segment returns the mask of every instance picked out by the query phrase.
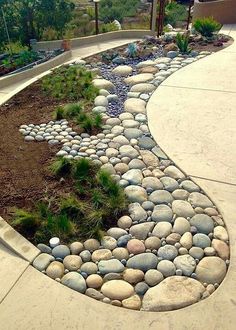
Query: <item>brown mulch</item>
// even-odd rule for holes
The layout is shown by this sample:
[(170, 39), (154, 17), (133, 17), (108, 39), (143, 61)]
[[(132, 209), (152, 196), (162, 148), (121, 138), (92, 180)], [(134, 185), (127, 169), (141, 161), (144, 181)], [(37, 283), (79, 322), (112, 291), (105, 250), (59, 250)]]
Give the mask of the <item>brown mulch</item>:
[(8, 104), (0, 107), (0, 188), (0, 215), (6, 218), (9, 210), (12, 206), (23, 207), (27, 206), (33, 202), (37, 202), (46, 192), (50, 193), (56, 188), (60, 188), (57, 180), (49, 172), (48, 167), (51, 159), (60, 148), (60, 146), (49, 146), (47, 142), (24, 142), (23, 136), (19, 131), (19, 126), (23, 124), (28, 124), (32, 123), (37, 124), (45, 123), (51, 120), (53, 111), (59, 102), (43, 94), (40, 87), (39, 83), (35, 83), (22, 91), (10, 100)]

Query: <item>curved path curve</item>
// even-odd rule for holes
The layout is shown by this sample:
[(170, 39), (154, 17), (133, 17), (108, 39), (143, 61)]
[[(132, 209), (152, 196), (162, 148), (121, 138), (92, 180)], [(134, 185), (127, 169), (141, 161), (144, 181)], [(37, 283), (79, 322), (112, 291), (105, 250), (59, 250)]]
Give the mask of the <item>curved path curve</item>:
[[(215, 202), (221, 211), (228, 226), (231, 240), (231, 264), (227, 276), (217, 291), (206, 300), (185, 308), (170, 312), (156, 313), (131, 311), (108, 305), (107, 306), (67, 288), (40, 273), (29, 264), (32, 259), (29, 249), (25, 247), (28, 257), (24, 261), (2, 245), (0, 235), (0, 281), (0, 329), (8, 330), (49, 329), (106, 329), (110, 330), (117, 329), (159, 329), (163, 330), (176, 329), (220, 329), (228, 330), (235, 329), (236, 317), (236, 278), (236, 223), (234, 218), (236, 213), (233, 197), (236, 192), (236, 186), (232, 183), (227, 182), (226, 169), (228, 153), (233, 153), (234, 144), (232, 140), (224, 144), (229, 148), (223, 151), (221, 143), (217, 151), (213, 168), (219, 169), (218, 176), (207, 178), (205, 173), (191, 172), (195, 164), (196, 170), (209, 166), (207, 160), (194, 150), (197, 141), (203, 148), (206, 142), (201, 140), (204, 135), (197, 136), (194, 143), (190, 138), (196, 136), (193, 130), (199, 122), (216, 127), (213, 131), (217, 131), (221, 138), (218, 143), (226, 139), (231, 121), (236, 120), (233, 110), (236, 100), (236, 91), (231, 91), (234, 87), (232, 80), (236, 81), (233, 71), (233, 60), (236, 60), (236, 45), (234, 44), (231, 48), (195, 63), (170, 77), (153, 95), (148, 104), (149, 125), (153, 135), (160, 145), (178, 165), (197, 181)], [(215, 110), (212, 104), (222, 104), (222, 100), (216, 101), (217, 96), (226, 95), (224, 109), (233, 111), (228, 125), (224, 124), (225, 131), (221, 132), (219, 119), (213, 122), (214, 116), (208, 122), (205, 114)], [(184, 79), (190, 71), (190, 76), (199, 74), (199, 89), (188, 86), (174, 87), (173, 91), (169, 90), (167, 99), (164, 89), (170, 88), (167, 84), (173, 79)], [(184, 144), (191, 145), (193, 152), (189, 155), (185, 153), (178, 154), (174, 148)], [(207, 84), (208, 87), (204, 89), (203, 83), (211, 77), (206, 73), (210, 65), (214, 65), (215, 78)], [(226, 92), (219, 90), (223, 82), (230, 81), (231, 90)], [(187, 110), (192, 110), (196, 101), (198, 103), (197, 114), (194, 119)], [(184, 139), (184, 132), (186, 128), (180, 126), (187, 120), (190, 115), (187, 128), (189, 133), (188, 138)], [(193, 165), (187, 167), (178, 159), (178, 155), (184, 156), (182, 162), (187, 158)], [(186, 109), (185, 114), (178, 121), (178, 126), (173, 124), (180, 115), (180, 109)], [(222, 73), (229, 66), (229, 77), (223, 78)], [(214, 94), (212, 101), (203, 107), (203, 103), (208, 101), (210, 93)], [(225, 69), (220, 68), (222, 58), (225, 58)], [(10, 238), (12, 232), (6, 228), (5, 235)], [(165, 114), (171, 110), (173, 111), (169, 117)], [(175, 136), (173, 132), (173, 127), (177, 127)], [(0, 221), (0, 230), (5, 225)], [(187, 107), (184, 102), (188, 96)], [(198, 180), (197, 176), (206, 177)], [(175, 92), (180, 89), (183, 94)], [(193, 92), (199, 93), (190, 97)], [(202, 131), (206, 135), (206, 127)], [(221, 115), (221, 121), (226, 117)], [(218, 90), (212, 86), (218, 86)], [(209, 91), (209, 85), (213, 90)], [(168, 96), (172, 93), (172, 99)], [(204, 93), (209, 93), (207, 97)], [(209, 152), (211, 151), (209, 142)], [(168, 147), (168, 143), (173, 149)], [(32, 254), (37, 253), (32, 250)], [(177, 137), (182, 143), (178, 142)]]

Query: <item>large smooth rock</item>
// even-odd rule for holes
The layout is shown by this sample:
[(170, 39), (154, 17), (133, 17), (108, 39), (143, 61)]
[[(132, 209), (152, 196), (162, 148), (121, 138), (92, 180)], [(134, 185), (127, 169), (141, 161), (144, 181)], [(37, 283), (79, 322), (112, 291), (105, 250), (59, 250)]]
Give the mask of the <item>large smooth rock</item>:
[(93, 82), (94, 86), (98, 88), (99, 89), (104, 89), (110, 91), (114, 90), (115, 88), (114, 84), (111, 82), (105, 79), (94, 79)]
[(156, 222), (166, 221), (171, 222), (173, 215), (172, 209), (169, 206), (165, 205), (156, 205), (154, 208), (152, 215), (152, 220)]
[(136, 202), (141, 203), (145, 201), (147, 201), (147, 193), (145, 189), (141, 187), (134, 185), (130, 185), (125, 188), (124, 191), (126, 195), (130, 201), (131, 202)]
[(54, 279), (59, 278), (61, 278), (64, 274), (64, 270), (65, 270), (64, 266), (61, 262), (55, 261), (54, 261), (47, 267), (46, 272), (46, 274), (50, 277)]
[(177, 219), (176, 217), (173, 227), (173, 232), (182, 235), (186, 232), (189, 232), (190, 230), (190, 224), (188, 220), (182, 217), (178, 217)]
[(153, 222), (147, 222), (143, 223), (134, 225), (130, 228), (129, 233), (134, 237), (138, 239), (144, 240), (145, 239), (148, 237), (148, 233), (152, 231), (154, 227), (155, 223)]
[(197, 278), (200, 281), (204, 283), (214, 284), (216, 283), (220, 284), (224, 278), (227, 270), (225, 262), (221, 258), (213, 256), (209, 256), (211, 257), (204, 257), (199, 263), (196, 268), (196, 272)]
[(129, 209), (130, 217), (131, 217), (133, 221), (142, 221), (146, 220), (147, 216), (147, 214), (145, 210), (141, 207), (139, 203), (132, 203), (129, 205)]
[(138, 74), (131, 77), (129, 77), (125, 79), (124, 80), (125, 83), (132, 86), (136, 84), (143, 83), (150, 81), (154, 78), (153, 74), (147, 73), (141, 73), (143, 74)]
[(214, 227), (214, 223), (212, 219), (212, 218), (207, 215), (203, 214), (195, 214), (190, 220), (190, 225), (196, 227), (199, 233), (208, 234), (213, 231)]
[(131, 99), (127, 99), (124, 104), (124, 109), (126, 112), (133, 113), (141, 113), (145, 114), (146, 112), (146, 102), (140, 99), (136, 98), (129, 98)]
[(167, 167), (164, 171), (165, 174), (175, 179), (181, 179), (185, 178), (185, 175), (176, 167), (172, 165), (171, 165)]
[(174, 200), (170, 192), (169, 192), (165, 190), (157, 190), (153, 192), (152, 192), (149, 197), (149, 200), (155, 204), (167, 204), (172, 203), (173, 199)]
[(198, 192), (192, 192), (189, 196), (188, 200), (192, 205), (196, 207), (200, 207), (205, 208), (213, 206), (213, 204), (208, 197)]
[(103, 260), (98, 263), (98, 268), (101, 274), (116, 273), (120, 273), (124, 270), (124, 266), (119, 260), (115, 259), (110, 259), (112, 260)]
[(132, 185), (137, 185), (141, 184), (143, 178), (142, 171), (138, 169), (132, 169), (126, 172), (126, 173), (122, 175), (122, 178), (126, 180)]
[(81, 293), (85, 293), (87, 287), (86, 284), (85, 280), (82, 275), (81, 275), (77, 272), (70, 272), (68, 273), (62, 277), (61, 282), (64, 285), (68, 287)]
[(192, 217), (196, 214), (195, 213), (191, 205), (191, 204), (186, 201), (182, 200), (175, 200), (174, 202), (173, 200), (172, 207), (173, 211), (177, 216), (186, 218), (188, 217)]
[(119, 76), (127, 76), (132, 73), (132, 67), (131, 67), (127, 65), (120, 65), (118, 66), (112, 70), (112, 73)]
[(137, 158), (139, 154), (138, 151), (131, 146), (129, 145), (124, 145), (119, 148), (119, 149), (121, 157), (128, 157), (132, 159), (135, 158)]
[(130, 258), (127, 262), (126, 267), (128, 268), (139, 269), (145, 272), (150, 269), (155, 269), (157, 265), (157, 256), (152, 253), (141, 253)]
[(226, 243), (222, 241), (217, 239), (213, 239), (212, 242), (212, 246), (215, 250), (220, 258), (224, 259), (225, 260), (229, 259), (230, 252), (229, 247)]
[(142, 306), (142, 310), (147, 311), (169, 311), (174, 310), (188, 306), (200, 300), (202, 295), (205, 290), (204, 286), (199, 282), (193, 279), (182, 276), (174, 276), (172, 277), (168, 277), (155, 287), (149, 289), (146, 293), (143, 298)]
[(146, 165), (148, 168), (148, 166), (157, 167), (159, 165), (159, 161), (157, 157), (150, 151), (148, 150), (140, 150), (140, 153), (143, 159), (143, 161)]
[(159, 237), (157, 238), (162, 238), (166, 237), (170, 234), (172, 229), (172, 225), (168, 222), (158, 222), (154, 228), (152, 233), (153, 235)]
[(140, 84), (133, 85), (130, 90), (132, 92), (148, 93), (153, 91), (157, 88), (152, 84), (148, 83), (138, 83)]
[(158, 252), (158, 256), (162, 258), (164, 260), (172, 260), (176, 258), (178, 254), (178, 252), (176, 248), (177, 247), (175, 247), (171, 245), (167, 244), (159, 248)]
[(126, 282), (122, 280), (112, 280), (103, 284), (101, 291), (105, 296), (113, 300), (121, 300), (126, 299), (130, 297), (134, 294), (134, 290), (133, 286)]
[(163, 188), (163, 185), (159, 179), (154, 177), (145, 177), (142, 181), (142, 187), (144, 187), (146, 189), (151, 188), (153, 190), (158, 190)]
[(187, 276), (191, 276), (191, 275), (194, 271), (196, 266), (196, 262), (193, 257), (192, 257), (189, 255), (180, 255), (182, 256), (178, 256), (174, 259), (174, 263), (176, 267), (176, 269), (181, 269), (183, 274), (183, 275)]
[(33, 266), (38, 270), (40, 271), (47, 270), (45, 269), (49, 266), (50, 262), (54, 261), (55, 259), (54, 257), (50, 255), (45, 253), (41, 253), (41, 254), (37, 256), (33, 262)]

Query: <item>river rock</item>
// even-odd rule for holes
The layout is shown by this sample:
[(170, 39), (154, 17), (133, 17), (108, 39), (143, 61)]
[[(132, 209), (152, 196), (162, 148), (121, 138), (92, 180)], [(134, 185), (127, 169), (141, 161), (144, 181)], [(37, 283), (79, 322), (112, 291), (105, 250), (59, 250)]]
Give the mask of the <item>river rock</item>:
[(119, 76), (127, 76), (131, 74), (132, 72), (132, 67), (127, 65), (120, 65), (118, 66), (112, 70), (112, 73)]
[(199, 233), (200, 234), (195, 234), (193, 237), (193, 245), (197, 247), (199, 247), (203, 249), (207, 247), (211, 246), (211, 241), (209, 237), (207, 235)]
[(189, 196), (188, 201), (195, 207), (202, 207), (203, 209), (209, 207), (213, 206), (213, 204), (208, 197), (198, 192), (192, 192)]
[(143, 177), (141, 170), (137, 169), (132, 169), (128, 171), (123, 175), (122, 176), (123, 179), (128, 181), (131, 185), (137, 185), (141, 184)]
[(75, 271), (79, 269), (81, 267), (82, 263), (82, 258), (80, 256), (76, 255), (69, 255), (64, 258), (63, 263), (66, 269), (68, 269), (70, 271)]
[(123, 273), (123, 279), (131, 284), (135, 284), (142, 281), (144, 277), (144, 272), (138, 269), (126, 269)]
[(154, 74), (146, 73), (143, 73), (139, 74), (129, 77), (125, 79), (124, 80), (125, 83), (132, 86), (140, 83), (144, 83), (152, 80), (154, 76), (152, 75)]
[(124, 110), (127, 112), (135, 114), (136, 113), (141, 113), (145, 114), (146, 112), (146, 102), (140, 99), (136, 98), (128, 98), (124, 103)]
[(229, 247), (226, 243), (222, 241), (217, 239), (213, 239), (212, 242), (212, 246), (215, 250), (217, 252), (218, 256), (224, 260), (228, 260), (229, 258), (230, 253), (229, 248)]
[(165, 204), (172, 203), (173, 199), (172, 194), (165, 190), (157, 190), (153, 192), (152, 192), (149, 197), (149, 200), (155, 204)]
[(140, 153), (142, 157), (143, 161), (146, 165), (147, 167), (149, 166), (153, 167), (157, 167), (159, 165), (159, 161), (158, 159), (151, 151), (147, 150), (140, 150)]
[(134, 185), (130, 185), (125, 188), (124, 191), (130, 202), (134, 202), (143, 203), (145, 201), (147, 201), (147, 193), (145, 189), (141, 187)]
[(172, 230), (172, 225), (168, 222), (158, 222), (154, 228), (152, 232), (153, 235), (158, 237), (159, 238), (167, 237), (171, 232)]
[(137, 239), (131, 239), (127, 244), (127, 248), (130, 254), (135, 254), (133, 255), (139, 254), (145, 252), (145, 247), (144, 243)]
[(145, 272), (150, 269), (155, 269), (157, 265), (157, 256), (152, 253), (141, 253), (130, 258), (127, 262), (126, 266), (127, 268), (140, 269)]
[(145, 282), (150, 286), (154, 286), (161, 282), (164, 278), (162, 273), (160, 271), (153, 269), (148, 270), (145, 274)]
[(65, 270), (64, 266), (61, 262), (55, 261), (54, 261), (47, 267), (46, 272), (46, 274), (53, 279), (60, 278), (64, 275), (64, 270)]
[(130, 91), (133, 92), (144, 93), (148, 93), (154, 91), (156, 87), (152, 84), (148, 83), (138, 83), (140, 84), (136, 84), (131, 87)]
[(110, 250), (108, 249), (101, 249), (94, 251), (92, 255), (92, 259), (94, 263), (95, 262), (103, 260), (108, 260), (112, 258), (112, 254)]
[(109, 91), (113, 91), (115, 88), (114, 84), (111, 82), (105, 79), (94, 79), (93, 82), (94, 86), (98, 88), (99, 89), (104, 89)]
[(177, 216), (186, 218), (188, 217), (192, 217), (196, 214), (195, 213), (190, 203), (186, 201), (182, 200), (174, 200), (172, 204), (172, 207), (173, 211)]
[(173, 232), (182, 235), (186, 232), (189, 232), (190, 230), (190, 226), (191, 228), (189, 221), (186, 219), (182, 217), (179, 217), (175, 219), (173, 227)]
[(174, 246), (167, 244), (159, 248), (158, 252), (158, 256), (160, 257), (164, 260), (172, 260), (176, 258), (178, 254), (178, 253), (177, 249)]
[(136, 310), (140, 310), (141, 304), (141, 300), (139, 296), (138, 295), (134, 295), (129, 298), (122, 300), (122, 306), (128, 309)]
[(133, 295), (134, 294), (134, 290), (133, 286), (126, 282), (122, 280), (112, 280), (103, 284), (101, 291), (105, 296), (113, 300), (121, 300), (126, 299)]
[(188, 306), (200, 300), (202, 295), (205, 290), (204, 286), (196, 280), (182, 276), (175, 276), (171, 277), (168, 277), (155, 287), (149, 289), (146, 293), (143, 298), (142, 306), (142, 310), (147, 311), (169, 311), (174, 310)]
[(186, 255), (177, 256), (174, 260), (174, 263), (176, 267), (176, 269), (180, 269), (182, 270), (182, 274), (186, 276), (191, 276), (191, 275), (194, 271), (196, 266), (196, 262), (195, 262), (194, 258), (189, 255), (186, 254)]
[(176, 272), (176, 268), (174, 264), (169, 260), (162, 260), (158, 263), (157, 268), (157, 270), (161, 272), (165, 278), (166, 277), (167, 277), (175, 275)]
[(99, 261), (98, 266), (98, 270), (99, 268), (100, 273), (104, 275), (104, 274), (113, 273), (120, 273), (124, 270), (124, 266), (119, 260), (115, 259), (110, 259), (112, 260), (103, 260)]
[(42, 253), (38, 255), (33, 262), (33, 266), (38, 270), (40, 271), (47, 270), (45, 269), (49, 266), (50, 262), (54, 261), (56, 259), (53, 256), (45, 253)]
[(192, 226), (196, 227), (199, 233), (208, 234), (213, 231), (214, 227), (214, 223), (212, 219), (212, 218), (207, 215), (203, 214), (197, 214), (192, 217), (190, 221), (191, 226)]
[(197, 278), (200, 281), (204, 283), (214, 284), (216, 283), (220, 284), (224, 278), (227, 270), (225, 262), (221, 258), (213, 256), (209, 256), (211, 257), (204, 257), (199, 263), (196, 268), (196, 272)]
[(140, 224), (134, 225), (130, 228), (129, 233), (134, 237), (138, 239), (143, 240), (147, 238), (149, 231), (150, 233), (153, 229), (155, 224), (154, 222), (145, 222)]
[(169, 206), (165, 205), (156, 205), (154, 208), (152, 215), (152, 220), (156, 222), (160, 222), (164, 221), (171, 222), (173, 215), (172, 209)]
[(216, 226), (214, 229), (213, 235), (215, 236), (213, 237), (219, 239), (223, 241), (228, 241), (229, 239), (228, 234), (226, 230), (223, 226)]
[(64, 285), (68, 287), (81, 293), (85, 293), (87, 287), (86, 284), (85, 280), (82, 275), (77, 272), (70, 272), (68, 273), (62, 277), (61, 282)]
[(59, 258), (63, 259), (68, 255), (70, 255), (70, 249), (65, 245), (59, 245), (55, 247), (52, 250), (52, 254), (55, 258)]

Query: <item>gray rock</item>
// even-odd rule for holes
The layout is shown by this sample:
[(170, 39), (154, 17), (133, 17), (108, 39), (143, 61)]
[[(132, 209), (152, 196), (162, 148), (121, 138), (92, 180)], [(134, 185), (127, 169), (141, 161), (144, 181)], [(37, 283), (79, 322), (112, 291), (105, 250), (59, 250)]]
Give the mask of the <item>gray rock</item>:
[(59, 245), (55, 247), (52, 250), (52, 254), (55, 258), (59, 258), (63, 259), (68, 255), (70, 255), (70, 251), (69, 247), (68, 247), (65, 245)]
[(167, 155), (161, 150), (162, 149), (156, 146), (152, 149), (152, 152), (159, 158), (166, 160), (168, 159)]
[(116, 239), (118, 239), (122, 236), (127, 234), (127, 231), (121, 228), (117, 227), (112, 227), (114, 228), (110, 228), (107, 232), (108, 236), (110, 236)]
[(176, 167), (172, 165), (168, 166), (164, 171), (164, 172), (166, 175), (171, 177), (175, 179), (184, 179), (185, 177), (185, 175)]
[(212, 218), (207, 215), (203, 214), (198, 214), (194, 216), (193, 216), (190, 221), (191, 226), (192, 226), (196, 227), (199, 233), (208, 234), (213, 231), (214, 227), (214, 223), (212, 219)]
[(180, 200), (174, 200), (172, 204), (172, 209), (175, 214), (180, 217), (185, 217), (183, 218), (191, 217), (195, 215), (195, 213), (191, 205), (191, 204), (186, 201)]
[(207, 247), (211, 246), (211, 241), (209, 237), (207, 235), (199, 233), (200, 234), (195, 234), (193, 237), (193, 245), (197, 247), (199, 247), (203, 249)]
[(152, 253), (141, 253), (130, 258), (127, 262), (126, 267), (128, 268), (139, 269), (145, 272), (150, 269), (155, 269), (157, 265), (157, 256)]
[(148, 137), (144, 136), (140, 138), (138, 144), (140, 148), (145, 149), (151, 150), (156, 144), (150, 137)]
[(178, 253), (177, 249), (174, 246), (167, 244), (159, 248), (158, 252), (158, 256), (165, 260), (172, 260), (176, 258), (178, 254)]
[(61, 282), (64, 285), (68, 287), (81, 293), (85, 293), (86, 289), (87, 288), (86, 283), (82, 275), (77, 272), (70, 272), (68, 273), (62, 277)]
[(172, 196), (175, 198), (173, 199), (180, 200), (187, 200), (188, 196), (189, 196), (189, 192), (185, 191), (187, 190), (179, 189), (175, 189), (177, 190), (173, 191)]
[(208, 197), (198, 192), (192, 192), (189, 196), (188, 200), (193, 206), (198, 207), (205, 208), (214, 206), (213, 205), (213, 204)]
[(171, 51), (167, 52), (166, 56), (169, 58), (173, 59), (174, 58), (178, 56), (179, 54), (179, 52), (177, 51)]
[(173, 213), (170, 207), (166, 205), (156, 205), (154, 208), (152, 215), (152, 220), (156, 222), (166, 221), (170, 222), (172, 221)]
[(206, 257), (202, 259), (199, 263), (196, 268), (196, 272), (197, 278), (200, 281), (204, 283), (214, 284), (216, 283), (220, 284), (224, 278), (227, 270), (225, 262), (221, 258), (213, 256), (209, 256), (211, 257)]
[(159, 190), (163, 188), (163, 185), (159, 179), (155, 177), (145, 177), (142, 181), (142, 187), (144, 187), (146, 189)]
[(144, 282), (140, 282), (136, 284), (135, 287), (135, 291), (138, 295), (142, 296), (146, 293), (149, 288), (149, 286)]
[(189, 255), (180, 255), (182, 256), (178, 256), (174, 259), (174, 263), (177, 269), (181, 269), (182, 270), (182, 274), (186, 276), (191, 276), (191, 275), (194, 271), (196, 266), (196, 262), (195, 262), (194, 258)]
[(147, 216), (147, 214), (145, 210), (141, 207), (139, 203), (132, 203), (129, 205), (129, 209), (130, 217), (131, 217), (133, 221), (142, 221), (146, 220)]
[(137, 169), (132, 169), (128, 171), (123, 175), (122, 176), (123, 179), (128, 181), (131, 185), (137, 185), (141, 184), (143, 177), (141, 170)]
[(119, 273), (123, 272), (123, 271), (125, 267), (124, 266), (119, 260), (115, 259), (110, 259), (112, 260), (105, 260), (99, 261), (98, 266), (99, 272), (102, 274), (115, 273)]
[(98, 270), (98, 268), (96, 264), (92, 262), (86, 262), (80, 267), (80, 271), (85, 273), (89, 275), (94, 274), (96, 274)]
[(175, 179), (168, 177), (163, 177), (161, 178), (160, 179), (160, 180), (164, 186), (164, 189), (170, 192), (172, 192), (177, 189), (179, 188), (179, 184), (178, 183)]
[(33, 265), (37, 270), (42, 271), (46, 270), (46, 269), (52, 261), (56, 260), (55, 259), (54, 257), (46, 253), (42, 253), (38, 255), (33, 262)]
[(85, 293), (88, 296), (94, 299), (98, 300), (102, 300), (105, 296), (101, 293), (95, 289), (93, 288), (88, 288)]
[(141, 187), (133, 185), (132, 185), (125, 187), (124, 191), (126, 195), (130, 201), (131, 202), (136, 202), (141, 203), (145, 201), (147, 201), (147, 193), (145, 189)]
[(189, 251), (189, 255), (191, 255), (194, 259), (198, 259), (199, 260), (203, 258), (204, 254), (204, 250), (202, 248), (198, 247), (192, 247)]
[(192, 192), (199, 192), (200, 190), (200, 189), (196, 184), (189, 180), (185, 180), (181, 182), (180, 187), (186, 190), (191, 193)]
[(172, 225), (168, 222), (158, 222), (154, 228), (152, 232), (153, 235), (158, 237), (159, 238), (167, 237), (171, 232), (172, 230)]
[(128, 128), (124, 130), (124, 134), (126, 138), (130, 140), (132, 139), (136, 139), (138, 138), (143, 134), (141, 130), (137, 128)]
[(150, 286), (154, 286), (158, 284), (164, 279), (163, 274), (159, 271), (157, 270), (152, 269), (148, 270), (145, 274), (145, 279), (146, 283)]
[(176, 272), (176, 268), (174, 264), (169, 260), (162, 260), (158, 263), (157, 268), (157, 270), (161, 272), (165, 278), (166, 277), (167, 277), (175, 275)]
[(141, 169), (139, 170), (146, 168), (145, 164), (143, 163), (144, 162), (138, 159), (132, 159), (129, 163), (128, 165), (130, 169)]
[(138, 151), (131, 146), (129, 145), (124, 145), (119, 148), (119, 149), (121, 157), (129, 157), (131, 159), (138, 157), (139, 154)]
[(172, 195), (167, 191), (163, 190), (157, 190), (150, 194), (149, 199), (149, 200), (155, 204), (165, 204), (172, 203), (173, 199)]
[(37, 248), (43, 253), (51, 254), (52, 249), (48, 246), (44, 244), (41, 243), (37, 245)]
[(148, 233), (152, 231), (154, 227), (155, 223), (153, 222), (146, 222), (144, 223), (139, 224), (131, 226), (129, 232), (133, 237), (134, 237), (138, 239), (143, 240), (147, 238), (148, 237)]
[(189, 232), (190, 230), (190, 224), (188, 220), (182, 217), (178, 217), (177, 219), (176, 217), (173, 227), (173, 232), (182, 235), (186, 232)]

